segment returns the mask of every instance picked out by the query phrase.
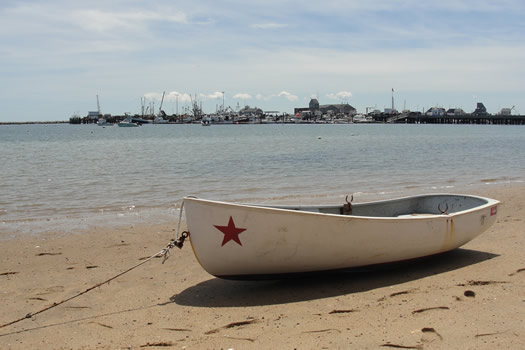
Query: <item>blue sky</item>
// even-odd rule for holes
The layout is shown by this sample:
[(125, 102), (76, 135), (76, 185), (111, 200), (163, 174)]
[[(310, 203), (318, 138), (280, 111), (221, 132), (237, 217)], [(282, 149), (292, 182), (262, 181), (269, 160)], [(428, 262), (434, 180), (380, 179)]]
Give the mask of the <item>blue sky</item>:
[(397, 109), (423, 110), (435, 106), (448, 108), (459, 107), (468, 112), (473, 111), (477, 102), (483, 102), (491, 114), (512, 106), (525, 115), (525, 1), (485, 1), (370, 0), (366, 1), (280, 1), (152, 0), (148, 1), (2, 0), (0, 4), (0, 121), (26, 121), (67, 120), (74, 112), (83, 116), (96, 108), (96, 95), (99, 96), (102, 112), (111, 114), (140, 113), (142, 97), (159, 108), (162, 92), (167, 92), (163, 108), (169, 115), (190, 105), (189, 96), (197, 96), (207, 114), (214, 112), (224, 97), (225, 106), (256, 106), (266, 111), (293, 112), (294, 107), (306, 106), (313, 95), (323, 104), (347, 102), (363, 113), (367, 107), (390, 108), (392, 87)]

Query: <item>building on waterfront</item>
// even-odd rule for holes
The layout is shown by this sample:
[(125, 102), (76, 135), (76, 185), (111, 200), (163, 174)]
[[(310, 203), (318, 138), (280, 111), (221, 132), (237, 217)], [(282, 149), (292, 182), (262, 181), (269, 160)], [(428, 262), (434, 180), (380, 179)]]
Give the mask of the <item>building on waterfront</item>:
[(312, 98), (309, 103), (309, 109), (312, 114), (315, 114), (316, 111), (320, 110), (320, 106), (318, 100)]
[(472, 114), (474, 116), (487, 116), (488, 114), (486, 109), (483, 103), (479, 102), (478, 102), (476, 108)]
[(429, 109), (428, 109), (426, 113), (424, 114), (427, 116), (431, 116), (433, 117), (446, 115), (447, 113), (447, 112), (444, 108), (440, 107), (433, 107)]
[(336, 115), (341, 114), (347, 116), (352, 116), (356, 114), (356, 109), (347, 103), (337, 104), (332, 104), (320, 105), (317, 99), (312, 98), (309, 103), (309, 107), (302, 107), (294, 108), (294, 115), (312, 116), (316, 116), (320, 117), (323, 115)]
[(499, 115), (504, 116), (508, 116), (512, 115), (512, 109), (513, 111), (515, 107), (514, 106), (511, 108), (502, 108), (499, 114)]
[(88, 113), (87, 117), (90, 121), (95, 122), (101, 117), (102, 117), (102, 114), (98, 111), (88, 111)]
[(445, 113), (449, 116), (462, 116), (466, 114), (463, 109), (459, 108), (451, 108)]
[(246, 106), (243, 109), (239, 110), (239, 115), (245, 116), (250, 115), (256, 116), (259, 117), (263, 116), (264, 113), (262, 109), (261, 108)]
[(343, 114), (347, 116), (352, 116), (356, 114), (356, 109), (347, 103), (343, 103), (341, 104), (333, 104), (323, 105), (319, 106), (319, 110), (324, 114), (328, 114), (332, 111), (332, 114)]
[(384, 110), (384, 114), (389, 115), (396, 115), (400, 113), (394, 108), (385, 108)]

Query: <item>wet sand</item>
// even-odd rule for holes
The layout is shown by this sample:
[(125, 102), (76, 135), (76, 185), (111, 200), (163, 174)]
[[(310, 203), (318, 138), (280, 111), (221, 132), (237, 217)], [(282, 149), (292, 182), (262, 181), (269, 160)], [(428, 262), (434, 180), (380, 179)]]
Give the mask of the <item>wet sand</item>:
[[(383, 349), (471, 349), (520, 348), (525, 344), (525, 261), (523, 253), (525, 249), (525, 186), (503, 186), (488, 186), (474, 193), (503, 201), (498, 208), (498, 220), (487, 232), (461, 248), (446, 254), (381, 270), (309, 276), (304, 278), (268, 281), (232, 281), (217, 279), (206, 273), (194, 258), (189, 242), (180, 250), (175, 247), (170, 258), (163, 264), (161, 258), (155, 258), (126, 274), (81, 296), (35, 316), (0, 329), (0, 349), (156, 349), (160, 348), (223, 349), (331, 349), (336, 348)], [(66, 299), (116, 275), (159, 251), (175, 236), (176, 217), (173, 224), (158, 226), (130, 226), (108, 229), (100, 228), (81, 233), (48, 235), (0, 242), (0, 299), (1, 303), (0, 324), (4, 324)]]

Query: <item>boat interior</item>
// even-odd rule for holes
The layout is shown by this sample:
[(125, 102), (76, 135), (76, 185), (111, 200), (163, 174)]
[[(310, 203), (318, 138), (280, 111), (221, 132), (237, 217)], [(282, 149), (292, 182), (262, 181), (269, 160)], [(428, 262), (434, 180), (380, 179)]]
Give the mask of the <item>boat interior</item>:
[(479, 206), (487, 204), (489, 200), (479, 197), (462, 195), (442, 194), (432, 194), (381, 201), (361, 203), (354, 203), (348, 202), (342, 205), (322, 206), (280, 206), (276, 208), (330, 214), (372, 217), (392, 217), (446, 215), (475, 208)]

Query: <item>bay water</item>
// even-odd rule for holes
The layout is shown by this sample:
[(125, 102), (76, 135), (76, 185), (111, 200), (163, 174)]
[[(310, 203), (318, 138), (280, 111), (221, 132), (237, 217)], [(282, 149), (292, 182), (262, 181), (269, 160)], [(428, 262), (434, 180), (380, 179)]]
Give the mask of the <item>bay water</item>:
[(0, 240), (19, 235), (35, 235), (50, 231), (74, 232), (99, 226), (158, 223), (177, 220), (182, 197), (189, 195), (210, 199), (247, 203), (282, 204), (316, 204), (343, 203), (346, 195), (354, 194), (355, 202), (433, 192), (466, 192), (475, 187), (524, 182), (525, 178), (525, 129), (519, 126), (467, 125), (343, 124), (325, 124), (214, 125), (207, 127), (196, 125), (147, 125), (136, 128), (102, 127), (95, 125), (0, 125)]

